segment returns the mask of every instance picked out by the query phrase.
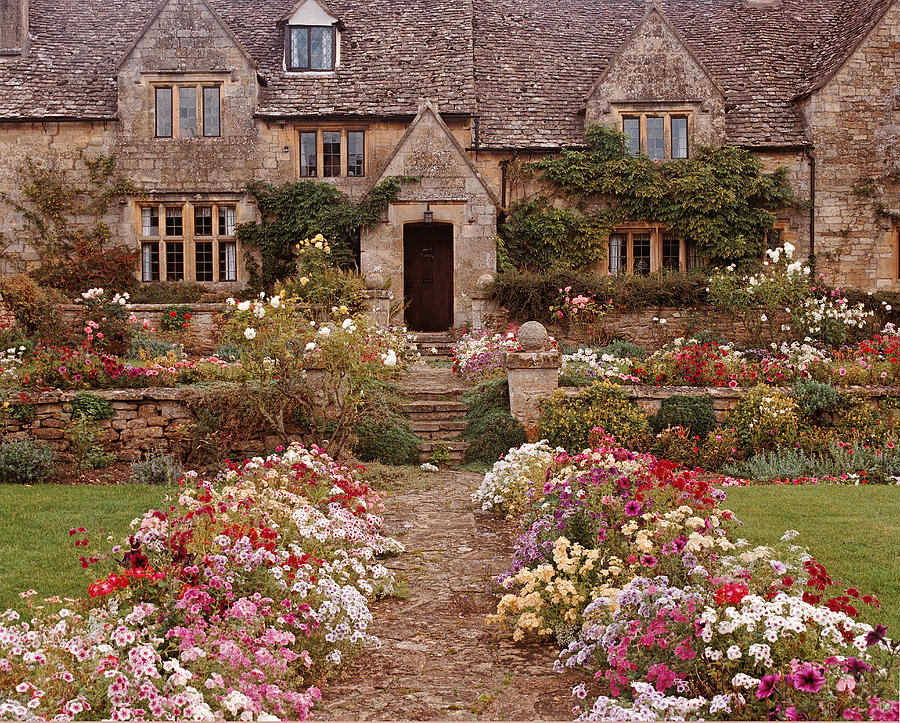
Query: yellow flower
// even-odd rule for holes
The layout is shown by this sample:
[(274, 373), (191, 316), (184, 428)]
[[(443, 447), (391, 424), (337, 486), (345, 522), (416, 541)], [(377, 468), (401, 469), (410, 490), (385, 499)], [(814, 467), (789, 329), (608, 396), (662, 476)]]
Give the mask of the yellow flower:
[(309, 283), (309, 280), (306, 276), (300, 278), (301, 287), (302, 286), (304, 286)]

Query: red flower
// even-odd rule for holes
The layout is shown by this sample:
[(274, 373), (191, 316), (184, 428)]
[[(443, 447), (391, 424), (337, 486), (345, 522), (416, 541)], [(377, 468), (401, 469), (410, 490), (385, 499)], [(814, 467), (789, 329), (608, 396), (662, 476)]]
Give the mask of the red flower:
[(717, 605), (721, 605), (726, 602), (734, 604), (738, 604), (749, 593), (749, 589), (744, 585), (737, 583), (725, 583), (716, 592), (715, 598)]
[(174, 318), (177, 316), (177, 312), (173, 310), (169, 312), (169, 316), (173, 318)]

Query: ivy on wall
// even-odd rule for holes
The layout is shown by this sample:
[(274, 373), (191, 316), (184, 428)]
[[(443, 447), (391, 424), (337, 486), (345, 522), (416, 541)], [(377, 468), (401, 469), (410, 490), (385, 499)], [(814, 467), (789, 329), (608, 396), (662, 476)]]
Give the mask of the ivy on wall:
[(651, 222), (664, 224), (676, 235), (695, 245), (699, 253), (714, 263), (742, 262), (758, 258), (762, 254), (766, 236), (777, 219), (772, 211), (798, 203), (786, 181), (786, 168), (764, 174), (762, 163), (748, 151), (730, 146), (718, 148), (698, 147), (691, 158), (657, 162), (644, 155), (631, 156), (626, 149), (624, 133), (596, 125), (586, 130), (587, 148), (563, 151), (557, 155), (522, 165), (522, 172), (545, 182), (569, 207), (561, 210), (546, 196), (514, 202), (500, 232), (505, 262), (516, 266), (541, 270), (565, 268), (576, 269), (605, 254), (604, 243), (610, 230), (626, 222)]
[(249, 254), (247, 260), (252, 286), (270, 286), (293, 275), (296, 269), (295, 245), (300, 241), (321, 234), (329, 241), (334, 261), (344, 268), (358, 267), (360, 232), (377, 224), (391, 202), (396, 199), (403, 184), (417, 182), (417, 177), (395, 176), (384, 179), (370, 189), (359, 202), (355, 202), (332, 184), (309, 180), (287, 182), (277, 186), (259, 182), (248, 183), (248, 192), (256, 199), (263, 221), (238, 224), (237, 237), (246, 249), (255, 248), (261, 251), (261, 268)]
[[(72, 293), (94, 286), (126, 288), (133, 280), (136, 251), (115, 242), (105, 218), (114, 199), (130, 196), (142, 196), (143, 191), (131, 181), (117, 175), (115, 154), (91, 156), (79, 151), (74, 172), (62, 172), (28, 159), (18, 171), (24, 182), (17, 196), (0, 192), (0, 201), (16, 210), (23, 219), (23, 226), (8, 237), (0, 233), (0, 255), (14, 268), (28, 272), (41, 283)], [(32, 248), (38, 262), (30, 269), (25, 268), (21, 255), (14, 248), (23, 245)]]

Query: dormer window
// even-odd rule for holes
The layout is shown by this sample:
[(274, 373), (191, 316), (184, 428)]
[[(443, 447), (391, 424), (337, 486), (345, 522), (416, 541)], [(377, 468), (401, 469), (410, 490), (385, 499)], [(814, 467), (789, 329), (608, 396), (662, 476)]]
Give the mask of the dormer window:
[(287, 26), (286, 49), (286, 66), (289, 71), (326, 71), (334, 69), (336, 57), (336, 28), (332, 26)]

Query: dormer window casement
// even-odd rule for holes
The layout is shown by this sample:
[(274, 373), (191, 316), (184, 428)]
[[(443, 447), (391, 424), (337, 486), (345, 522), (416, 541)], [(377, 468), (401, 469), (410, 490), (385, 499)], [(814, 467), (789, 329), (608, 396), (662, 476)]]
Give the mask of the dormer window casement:
[(334, 69), (336, 58), (336, 27), (332, 26), (287, 26), (286, 46), (287, 50), (286, 59), (286, 66), (289, 71), (329, 71)]
[(331, 72), (338, 66), (340, 61), (340, 31), (343, 29), (339, 19), (320, 0), (302, 0), (281, 20), (285, 25), (285, 43), (284, 62), (285, 70), (292, 72)]

